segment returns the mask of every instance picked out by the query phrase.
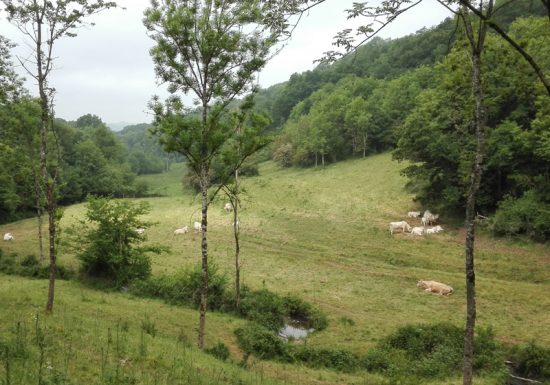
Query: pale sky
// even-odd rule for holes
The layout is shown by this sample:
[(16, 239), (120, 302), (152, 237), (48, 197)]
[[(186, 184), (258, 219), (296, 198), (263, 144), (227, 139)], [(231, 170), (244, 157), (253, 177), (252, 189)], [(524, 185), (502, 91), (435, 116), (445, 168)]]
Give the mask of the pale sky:
[[(81, 29), (76, 38), (65, 38), (55, 46), (56, 70), (52, 75), (50, 83), (56, 90), (55, 106), (56, 116), (69, 120), (74, 120), (87, 113), (98, 115), (104, 122), (111, 123), (125, 122), (129, 124), (149, 122), (153, 119), (146, 105), (153, 94), (167, 95), (164, 86), (159, 86), (155, 79), (153, 64), (148, 52), (153, 43), (142, 24), (143, 11), (149, 6), (151, 0), (117, 0), (118, 4), (126, 9), (111, 9), (93, 17), (94, 26)], [(331, 39), (337, 32), (359, 22), (346, 20), (345, 9), (351, 8), (353, 0), (326, 0), (323, 4), (316, 6), (304, 17), (281, 53), (269, 62), (259, 75), (260, 85), (265, 88), (287, 80), (294, 73), (313, 69), (316, 65), (313, 60), (320, 58), (325, 51), (334, 50)], [(436, 25), (449, 15), (448, 11), (434, 0), (424, 0), (421, 4), (405, 13), (379, 35), (384, 38), (395, 38), (413, 33), (422, 28)], [(0, 23), (0, 33), (19, 45), (13, 53), (23, 57), (28, 56), (29, 52), (21, 33), (7, 22), (3, 14)], [(33, 94), (37, 94), (35, 82), (27, 80), (26, 86)]]

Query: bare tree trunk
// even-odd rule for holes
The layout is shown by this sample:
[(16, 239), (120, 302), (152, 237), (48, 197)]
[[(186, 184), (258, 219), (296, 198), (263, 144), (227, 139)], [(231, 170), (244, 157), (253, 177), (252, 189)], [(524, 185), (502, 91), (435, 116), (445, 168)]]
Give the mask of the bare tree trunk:
[(39, 247), (39, 251), (40, 261), (43, 261), (45, 259), (43, 242), (43, 209), (40, 197), (41, 197), (40, 189), (39, 184), (39, 178), (33, 165), (34, 186), (35, 190), (35, 194), (37, 214), (38, 233)]
[(321, 153), (322, 164), (323, 168), (325, 165), (325, 161), (324, 152)]
[(240, 224), (238, 214), (238, 182), (238, 170), (236, 170), (235, 173), (236, 196), (232, 197), (233, 213), (234, 213), (233, 218), (234, 219), (233, 224), (235, 243), (235, 282), (235, 288), (236, 292), (235, 295), (236, 307), (239, 308), (240, 306), (240, 248), (240, 242), (239, 238), (240, 230)]
[(363, 136), (363, 158), (367, 157), (366, 156), (367, 140), (367, 136), (365, 133)]
[[(477, 143), (475, 157), (467, 199), (465, 224), (466, 228), (465, 253), (465, 264), (467, 311), (464, 340), (463, 385), (471, 385), (473, 381), (474, 337), (476, 313), (475, 269), (474, 262), (475, 220), (475, 207), (482, 174), (482, 167), (485, 154), (486, 130), (486, 115), (482, 82), (481, 58), (484, 47), (484, 42), (486, 31), (486, 24), (482, 20), (476, 37), (474, 33), (467, 9), (463, 8), (461, 16), (464, 22), (467, 37), (470, 43), (472, 58), (472, 90), (475, 101), (475, 117), (476, 139)], [(492, 12), (492, 0), (490, 0), (487, 9), (489, 19)]]
[(201, 168), (201, 183), (202, 211), (201, 226), (201, 246), (202, 262), (201, 266), (202, 272), (202, 283), (200, 295), (199, 316), (198, 341), (198, 347), (202, 350), (204, 347), (204, 341), (207, 305), (208, 281), (208, 264), (207, 241), (207, 229), (208, 193), (208, 171), (204, 165)]

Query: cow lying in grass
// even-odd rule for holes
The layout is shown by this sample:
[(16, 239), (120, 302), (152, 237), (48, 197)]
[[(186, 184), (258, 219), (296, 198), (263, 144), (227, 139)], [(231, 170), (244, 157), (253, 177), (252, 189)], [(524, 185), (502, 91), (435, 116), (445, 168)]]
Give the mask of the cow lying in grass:
[(416, 286), (423, 289), (427, 292), (429, 292), (441, 295), (449, 295), (453, 293), (453, 289), (451, 286), (435, 281), (429, 281), (419, 280)]

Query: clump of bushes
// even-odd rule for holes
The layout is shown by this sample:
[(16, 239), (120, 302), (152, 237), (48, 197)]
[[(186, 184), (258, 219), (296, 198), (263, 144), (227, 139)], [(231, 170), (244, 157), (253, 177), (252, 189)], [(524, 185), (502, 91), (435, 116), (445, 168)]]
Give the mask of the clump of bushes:
[[(129, 288), (130, 292), (138, 296), (153, 298), (160, 298), (171, 304), (183, 305), (197, 307), (200, 303), (200, 291), (202, 283), (201, 270), (201, 266), (198, 265), (193, 268), (180, 270), (170, 275), (162, 275), (143, 280), (138, 280), (132, 283)], [(208, 300), (207, 306), (209, 310), (221, 310), (227, 300), (225, 296), (228, 278), (223, 274), (221, 274), (215, 264), (210, 264), (209, 269)]]
[(508, 197), (501, 202), (491, 222), (491, 230), (497, 235), (515, 236), (516, 235), (526, 235), (535, 240), (542, 241), (550, 239), (550, 203), (544, 201), (533, 191), (529, 191), (519, 198)]
[(290, 345), (286, 344), (282, 339), (278, 337), (276, 333), (263, 326), (256, 323), (250, 323), (246, 326), (235, 330), (237, 341), (240, 347), (246, 355), (254, 355), (262, 359), (276, 359), (282, 361), (292, 361), (291, 356), (289, 353)]
[[(23, 259), (18, 263), (16, 254), (4, 254), (0, 248), (0, 272), (7, 274), (40, 279), (48, 279), (50, 270), (49, 264), (42, 263), (33, 255), (29, 255)], [(62, 265), (58, 264), (56, 265), (57, 271), (56, 278), (61, 279), (70, 279), (75, 276), (74, 271)]]
[(225, 344), (219, 341), (216, 345), (210, 348), (205, 349), (205, 352), (209, 354), (222, 361), (226, 361), (229, 357), (230, 353), (229, 354), (229, 350)]
[(510, 359), (513, 363), (515, 372), (520, 376), (543, 381), (550, 383), (550, 348), (540, 346), (532, 342), (525, 346), (517, 346), (512, 349)]
[[(431, 325), (408, 325), (398, 329), (392, 334), (383, 339), (376, 347), (367, 353), (363, 360), (362, 366), (369, 371), (380, 372), (392, 377), (399, 377), (440, 378), (459, 373), (462, 367), (464, 330), (447, 322)], [(495, 340), (494, 335), (490, 329), (479, 329), (475, 339), (475, 354), (474, 369), (481, 371), (494, 371), (502, 369), (503, 358), (501, 349)]]

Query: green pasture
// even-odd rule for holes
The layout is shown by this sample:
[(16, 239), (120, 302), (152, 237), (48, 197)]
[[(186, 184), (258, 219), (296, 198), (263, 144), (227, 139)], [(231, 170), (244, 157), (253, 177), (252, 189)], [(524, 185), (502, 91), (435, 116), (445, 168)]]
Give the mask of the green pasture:
[[(443, 217), (444, 233), (425, 237), (388, 233), (389, 221), (406, 220), (414, 226), (420, 222), (406, 218), (407, 211), (427, 209), (413, 202), (413, 195), (405, 190), (405, 180), (398, 172), (403, 166), (393, 161), (389, 153), (363, 159), (346, 161), (318, 169), (281, 169), (270, 161), (261, 165), (259, 177), (244, 179), (245, 191), (240, 214), (244, 284), (255, 289), (265, 287), (280, 294), (293, 293), (319, 306), (329, 316), (329, 328), (309, 336), (307, 343), (313, 346), (344, 349), (363, 354), (382, 337), (404, 324), (448, 321), (461, 326), (465, 320), (464, 231)], [(476, 238), (476, 254), (478, 326), (491, 326), (500, 340), (511, 344), (532, 341), (550, 346), (550, 248), (546, 245), (492, 238), (482, 233)], [(86, 329), (92, 326), (99, 336), (121, 318), (136, 326), (146, 314), (157, 322), (159, 330), (158, 349), (170, 349), (179, 332), (194, 345), (198, 314), (195, 310), (172, 307), (157, 301), (138, 300), (126, 294), (94, 291), (76, 282), (59, 282), (55, 314), (51, 323), (69, 329), (74, 322)], [(173, 236), (174, 229), (200, 220), (200, 198), (187, 188), (182, 188), (183, 165), (174, 165), (170, 173), (143, 177), (151, 186), (151, 192), (164, 196), (146, 199), (153, 209), (147, 219), (157, 223), (145, 232), (148, 241), (169, 246), (171, 251), (153, 259), (153, 274), (169, 273), (179, 268), (196, 264), (200, 262), (200, 235), (193, 233)], [(378, 384), (382, 380), (367, 374), (347, 375), (255, 360), (249, 371), (241, 373), (230, 364), (232, 376), (246, 376), (245, 383), (256, 383), (258, 376), (288, 383), (305, 384), (343, 383)], [(1, 335), (19, 319), (41, 311), (46, 299), (46, 282), (0, 276), (0, 307), (9, 311), (1, 311)], [(210, 259), (233, 280), (233, 254), (232, 215), (223, 211), (224, 198), (220, 195), (209, 209), (208, 238)], [(20, 257), (37, 252), (36, 221), (31, 219), (0, 226), (0, 233), (13, 232), (15, 240), (1, 245), (5, 252), (16, 252)], [(207, 318), (207, 346), (222, 341), (229, 346), (234, 361), (241, 359), (232, 332), (242, 322), (226, 315), (210, 314)], [(448, 297), (427, 294), (415, 286), (419, 279), (437, 280), (453, 286), (455, 293)], [(62, 231), (84, 217), (84, 204), (66, 207), (61, 224)], [(72, 251), (62, 244), (58, 257), (62, 264), (78, 268)], [(194, 352), (197, 366), (209, 367), (213, 358)], [(460, 379), (447, 382), (459, 384)]]

